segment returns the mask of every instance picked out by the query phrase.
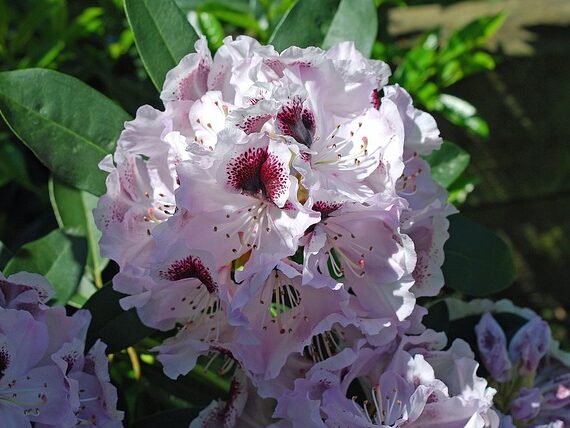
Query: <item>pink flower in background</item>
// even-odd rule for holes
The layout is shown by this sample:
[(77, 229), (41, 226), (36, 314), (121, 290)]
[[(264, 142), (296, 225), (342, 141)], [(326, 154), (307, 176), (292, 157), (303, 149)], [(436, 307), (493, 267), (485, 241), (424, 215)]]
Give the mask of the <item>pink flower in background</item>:
[(485, 369), (489, 380), (497, 391), (494, 402), (494, 406), (501, 416), (501, 427), (562, 427), (570, 424), (570, 354), (559, 349), (559, 344), (553, 338), (548, 324), (532, 311), (514, 306), (512, 302), (505, 300), (494, 302), (484, 299), (476, 299), (469, 302), (461, 302), (455, 299), (447, 299), (446, 303), (450, 311), (450, 319), (463, 321), (476, 316), (480, 318), (474, 329), (476, 342), (483, 368)]
[(116, 410), (117, 393), (109, 378), (104, 343), (98, 342), (84, 355), (85, 337), (91, 317), (88, 311), (78, 311), (71, 317), (66, 315), (64, 308), (46, 306), (53, 293), (50, 284), (40, 275), (22, 272), (13, 275), (5, 279), (0, 273), (0, 420), (9, 427), (31, 427), (33, 422), (38, 427), (73, 427), (77, 425), (110, 428), (122, 427), (123, 413)]
[[(510, 414), (514, 420), (520, 423), (530, 423), (532, 427), (545, 426), (550, 423), (570, 423), (570, 356), (557, 350), (551, 351), (551, 333), (548, 324), (538, 316), (533, 317), (518, 329), (507, 345), (507, 340), (501, 326), (496, 322), (490, 314), (485, 313), (476, 328), (477, 338), (482, 361), (492, 377), (499, 382), (499, 392), (508, 408), (501, 410)], [(512, 389), (508, 384), (514, 384), (520, 387)]]
[[(469, 351), (465, 349), (464, 344), (454, 343), (449, 351), (441, 351), (412, 345), (404, 335), (399, 342), (383, 348), (361, 347), (346, 360), (344, 365), (316, 364), (303, 379), (296, 380), (294, 388), (285, 392), (278, 402), (275, 415), (291, 421), (293, 427), (360, 427), (437, 426), (442, 423), (450, 427), (474, 427), (497, 426), (497, 419), (494, 411), (490, 409), (494, 389), (488, 388), (485, 381), (474, 374), (477, 365)], [(426, 331), (425, 337), (429, 340), (430, 331)], [(435, 341), (431, 346), (441, 347)], [(417, 336), (410, 341), (417, 341)]]

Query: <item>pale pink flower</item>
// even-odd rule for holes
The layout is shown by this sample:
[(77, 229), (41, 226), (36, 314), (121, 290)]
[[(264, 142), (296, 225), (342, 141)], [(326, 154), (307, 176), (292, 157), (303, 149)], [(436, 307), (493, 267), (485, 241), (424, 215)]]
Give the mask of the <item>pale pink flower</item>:
[(33, 422), (37, 428), (61, 427), (66, 428), (78, 425), (111, 428), (122, 427), (123, 413), (116, 410), (117, 392), (110, 382), (104, 350), (105, 346), (100, 341), (84, 356), (84, 341), (91, 317), (88, 311), (78, 310), (72, 317), (67, 315), (64, 307), (50, 307), (46, 304), (53, 293), (50, 283), (40, 275), (22, 272), (12, 275), (6, 279), (0, 274), (0, 420), (9, 427), (31, 427)]

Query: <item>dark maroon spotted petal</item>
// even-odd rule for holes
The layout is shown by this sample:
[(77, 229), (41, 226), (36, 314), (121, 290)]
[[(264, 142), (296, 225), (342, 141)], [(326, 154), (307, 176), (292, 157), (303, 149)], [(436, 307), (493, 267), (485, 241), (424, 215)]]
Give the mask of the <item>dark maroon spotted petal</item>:
[(38, 286), (18, 284), (10, 282), (0, 279), (0, 288), (8, 301), (16, 298), (20, 294), (32, 290), (36, 291), (38, 296), (39, 302), (46, 303), (49, 298), (48, 292), (43, 288)]
[(260, 131), (263, 126), (272, 116), (268, 114), (261, 114), (263, 115), (249, 116), (242, 122), (237, 124), (236, 126), (241, 129), (247, 134), (255, 133)]
[(79, 352), (76, 350), (72, 350), (72, 351), (68, 353), (63, 356), (63, 360), (67, 363), (66, 375), (67, 375), (73, 370), (77, 363), (80, 357)]
[(277, 114), (277, 125), (281, 133), (292, 137), (300, 143), (310, 147), (313, 141), (316, 128), (315, 118), (312, 112), (307, 108), (303, 106), (303, 100), (299, 97), (294, 97), (287, 105), (283, 106)]
[(228, 184), (235, 189), (242, 192), (261, 199), (268, 199), (274, 202), (287, 191), (288, 177), (283, 163), (274, 155), (268, 152), (266, 148), (251, 148), (230, 161), (227, 166), (228, 180)]
[(374, 89), (371, 95), (371, 102), (374, 108), (378, 110), (380, 108), (381, 102), (381, 98), (380, 93), (378, 89)]
[(272, 69), (279, 77), (283, 77), (283, 72), (285, 68), (285, 64), (284, 64), (280, 61), (276, 59), (264, 59), (263, 62), (266, 66)]
[(9, 366), (11, 361), (10, 355), (8, 351), (5, 347), (0, 347), (0, 380), (4, 375), (4, 373)]
[(228, 180), (228, 184), (235, 189), (255, 196), (260, 192), (265, 195), (266, 191), (264, 185), (261, 181), (260, 175), (261, 167), (268, 157), (267, 149), (263, 148), (255, 149), (251, 148), (230, 161), (227, 166)]
[(260, 175), (262, 183), (264, 183), (268, 198), (274, 201), (278, 200), (280, 196), (283, 196), (287, 191), (288, 179), (288, 175), (285, 170), (283, 163), (275, 156), (270, 154), (261, 168)]
[(320, 212), (321, 214), (321, 219), (323, 219), (331, 214), (335, 211), (342, 207), (342, 203), (328, 202), (322, 201), (318, 201), (313, 204), (312, 209), (314, 211)]
[(173, 281), (178, 281), (178, 280), (195, 278), (199, 280), (207, 289), (211, 293), (217, 292), (217, 284), (213, 279), (208, 268), (203, 263), (199, 257), (190, 255), (185, 258), (174, 262), (170, 265), (166, 271), (160, 271), (159, 274), (161, 278)]

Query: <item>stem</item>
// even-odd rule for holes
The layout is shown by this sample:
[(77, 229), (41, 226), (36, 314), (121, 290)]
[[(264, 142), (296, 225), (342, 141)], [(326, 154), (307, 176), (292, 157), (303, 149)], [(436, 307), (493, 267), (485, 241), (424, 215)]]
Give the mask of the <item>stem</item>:
[(134, 348), (132, 346), (127, 348), (127, 353), (131, 362), (132, 368), (133, 368), (134, 376), (137, 381), (139, 381), (141, 377), (141, 367), (138, 355)]

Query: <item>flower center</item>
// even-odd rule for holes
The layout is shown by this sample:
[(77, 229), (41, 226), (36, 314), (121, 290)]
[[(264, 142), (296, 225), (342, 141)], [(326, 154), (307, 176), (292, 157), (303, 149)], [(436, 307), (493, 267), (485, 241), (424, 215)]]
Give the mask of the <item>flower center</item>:
[(276, 118), (278, 127), (281, 133), (292, 137), (298, 142), (308, 147), (312, 145), (316, 127), (313, 113), (307, 108), (303, 106), (303, 100), (299, 97), (294, 97), (290, 103), (282, 107), (278, 113)]
[(227, 166), (228, 184), (235, 189), (241, 192), (262, 200), (270, 200), (274, 202), (287, 191), (288, 177), (281, 161), (273, 154), (268, 152), (267, 148), (251, 148), (230, 161)]
[(310, 344), (306, 346), (304, 352), (306, 357), (310, 358), (315, 363), (323, 361), (339, 353), (344, 348), (342, 339), (343, 333), (333, 328), (332, 329), (313, 336)]
[(276, 329), (280, 334), (293, 333), (295, 329), (291, 327), (300, 315), (295, 309), (300, 306), (302, 298), (298, 289), (283, 275), (276, 269), (271, 276), (268, 278), (264, 285), (259, 298), (259, 303), (262, 307), (266, 307), (261, 322), (261, 327), (264, 331), (271, 327)]
[(196, 278), (204, 285), (210, 293), (215, 293), (217, 290), (217, 284), (213, 279), (208, 268), (203, 263), (199, 257), (190, 255), (182, 259), (175, 261), (170, 265), (166, 271), (160, 271), (159, 274), (162, 278), (172, 281), (176, 281), (184, 279)]

